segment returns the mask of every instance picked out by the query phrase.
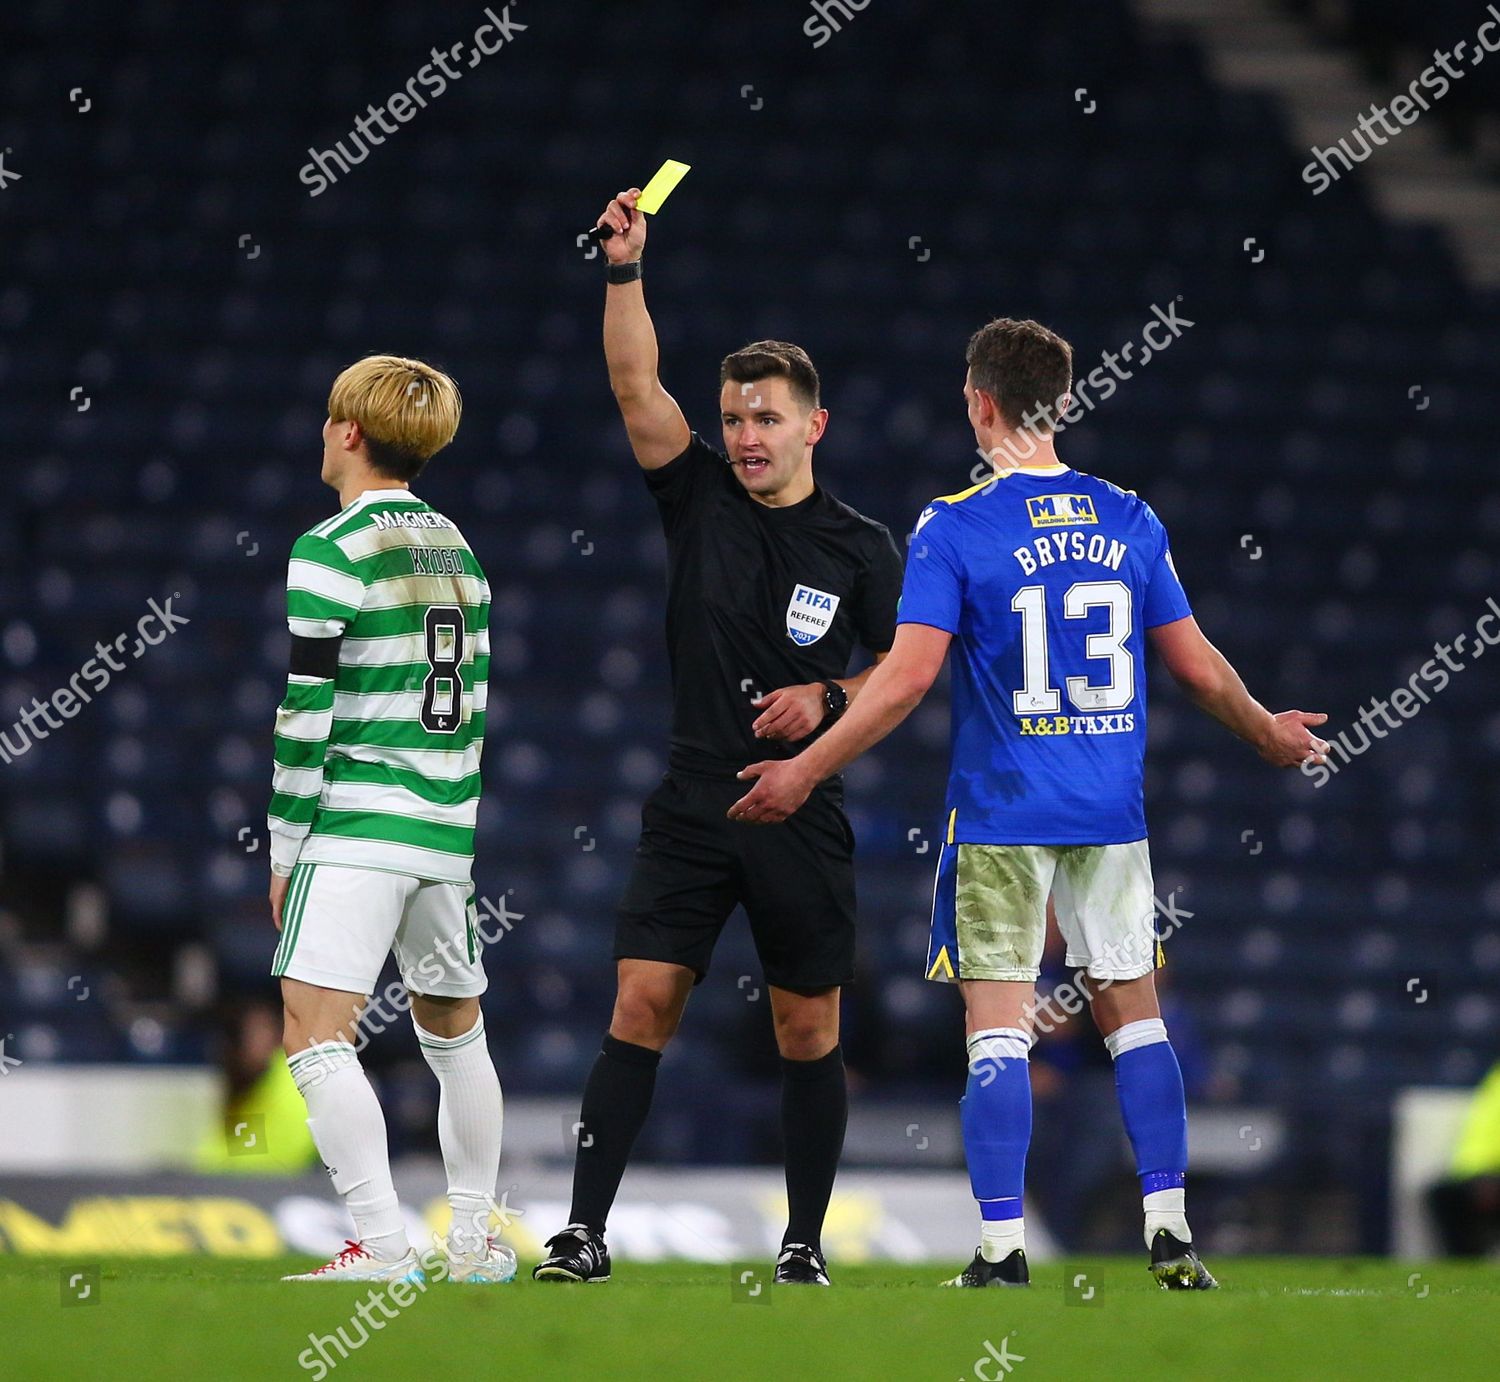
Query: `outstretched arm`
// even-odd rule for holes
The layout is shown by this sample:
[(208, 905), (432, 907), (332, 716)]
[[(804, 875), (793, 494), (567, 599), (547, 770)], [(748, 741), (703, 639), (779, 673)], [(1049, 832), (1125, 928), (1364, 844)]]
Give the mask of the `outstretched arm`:
[[(680, 407), (662, 385), (658, 376), (658, 346), (654, 327), (645, 305), (642, 282), (639, 278), (631, 282), (607, 285), (603, 337), (611, 387), (623, 417), (634, 454), (643, 469), (658, 469), (686, 450), (691, 433)], [(596, 224), (610, 226), (616, 233), (602, 245), (611, 265), (640, 261), (646, 238), (646, 215), (634, 208), (641, 189), (628, 189), (610, 202)]]
[(755, 786), (729, 808), (728, 818), (753, 823), (771, 824), (785, 820), (803, 804), (815, 786), (888, 735), (920, 702), (941, 670), (952, 636), (948, 631), (921, 624), (899, 624), (891, 653), (872, 670), (860, 693), (841, 720), (827, 734), (794, 758), (754, 763), (737, 774), (742, 779), (758, 778)]
[(1273, 714), (1250, 695), (1235, 669), (1204, 635), (1192, 616), (1148, 629), (1148, 637), (1175, 680), (1193, 702), (1255, 748), (1265, 760), (1279, 767), (1298, 767), (1304, 762), (1323, 763), (1329, 745), (1311, 733), (1308, 727), (1324, 724), (1328, 716), (1294, 710)]

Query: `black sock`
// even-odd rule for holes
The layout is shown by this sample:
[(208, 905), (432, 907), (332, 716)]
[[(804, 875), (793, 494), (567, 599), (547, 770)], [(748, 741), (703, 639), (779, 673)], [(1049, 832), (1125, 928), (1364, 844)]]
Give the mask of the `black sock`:
[(812, 1061), (782, 1060), (783, 1075), (781, 1116), (785, 1153), (789, 1218), (783, 1244), (797, 1242), (821, 1249), (821, 1232), (844, 1142), (848, 1110), (847, 1086), (841, 1046), (836, 1045), (826, 1056)]
[(607, 1033), (585, 1087), (580, 1115), (570, 1222), (583, 1224), (602, 1234), (633, 1145), (649, 1111), (661, 1052), (619, 1040)]

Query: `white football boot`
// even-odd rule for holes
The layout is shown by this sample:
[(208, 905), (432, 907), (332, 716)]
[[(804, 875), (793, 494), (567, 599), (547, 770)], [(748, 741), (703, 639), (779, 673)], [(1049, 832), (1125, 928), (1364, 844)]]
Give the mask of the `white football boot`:
[(406, 1281), (416, 1283), (426, 1280), (416, 1253), (409, 1248), (405, 1256), (394, 1261), (383, 1261), (371, 1255), (362, 1243), (346, 1240), (346, 1245), (330, 1262), (308, 1273), (283, 1276), (281, 1280), (289, 1282), (345, 1282), (349, 1283)]
[(517, 1270), (517, 1258), (514, 1252), (493, 1237), (488, 1237), (486, 1251), (477, 1254), (457, 1253), (446, 1243), (444, 1249), (448, 1265), (447, 1280), (451, 1282), (479, 1284), (499, 1284), (513, 1281)]

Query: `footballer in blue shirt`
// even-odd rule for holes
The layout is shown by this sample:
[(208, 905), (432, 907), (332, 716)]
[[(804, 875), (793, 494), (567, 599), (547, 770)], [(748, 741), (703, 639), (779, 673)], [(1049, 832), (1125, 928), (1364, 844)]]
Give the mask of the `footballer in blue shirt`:
[(1236, 671), (1200, 631), (1175, 570), (1165, 528), (1144, 500), (1057, 460), (1054, 430), (1071, 403), (1072, 349), (1036, 322), (999, 318), (978, 331), (968, 345), (964, 395), (977, 442), (996, 468), (987, 482), (929, 504), (912, 533), (894, 646), (842, 720), (795, 758), (751, 764), (739, 776), (757, 782), (728, 812), (733, 819), (771, 824), (786, 819), (820, 782), (884, 737), (920, 702), (953, 649), (952, 751), (926, 976), (959, 985), (966, 1005), (969, 1076), (960, 1116), (970, 1180), (981, 1213), (981, 1242), (972, 1262), (949, 1286), (1023, 1285), (1028, 1281), (1021, 1196), (1032, 1117), (1028, 1059), (1049, 896), (1054, 904), (1069, 966), (1084, 970), (1092, 1015), (1114, 1061), (1119, 1103), (1138, 1166), (1151, 1271), (1164, 1289), (1212, 1289), (1185, 1218), (1186, 1112), (1180, 1071), (1159, 1012), (1153, 973), (1159, 959), (1142, 784), (1146, 729), (1145, 643), (1150, 642), (1188, 697), (1279, 768), (1322, 762), (1328, 745), (1310, 731), (1327, 716), (1291, 710), (1274, 715), (1250, 696)]

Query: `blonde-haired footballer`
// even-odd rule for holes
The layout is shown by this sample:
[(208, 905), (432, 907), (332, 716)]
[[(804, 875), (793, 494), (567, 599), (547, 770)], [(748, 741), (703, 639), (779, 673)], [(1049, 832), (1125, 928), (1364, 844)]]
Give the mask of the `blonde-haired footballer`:
[(324, 1266), (288, 1281), (423, 1281), (392, 1183), (383, 1113), (356, 1055), (355, 1028), (389, 951), (396, 956), (421, 1048), (441, 1087), (438, 1127), (453, 1214), (443, 1275), (463, 1282), (509, 1281), (516, 1258), (487, 1234), (501, 1148), (502, 1094), (486, 1043), (479, 998), (486, 988), (472, 902), (471, 868), (486, 701), (490, 591), (482, 570), (457, 527), (409, 490), (429, 459), (453, 439), (462, 413), (459, 391), (449, 376), (418, 360), (374, 354), (345, 369), (333, 383), (323, 435), (322, 481), (338, 492), (341, 510), (296, 540), (288, 568), (287, 607), (292, 646), (287, 692), (276, 718), (274, 791), (269, 810), (272, 916), (281, 936), (271, 971), (282, 980), (288, 1064), (307, 1104), (311, 1134), (356, 1226), (356, 1239)]

